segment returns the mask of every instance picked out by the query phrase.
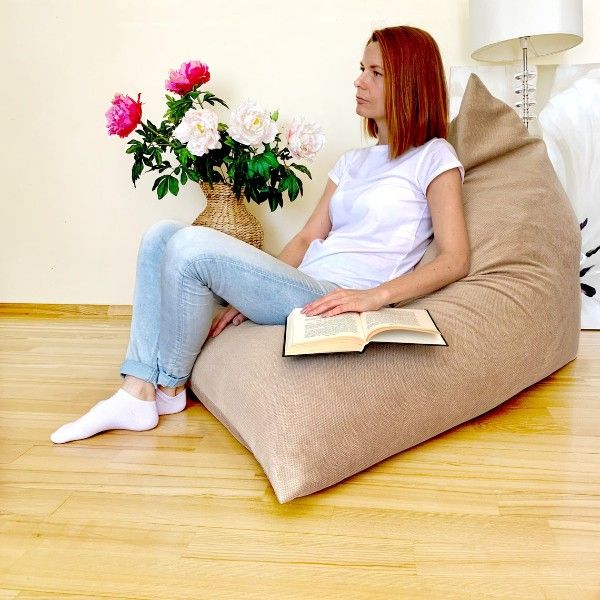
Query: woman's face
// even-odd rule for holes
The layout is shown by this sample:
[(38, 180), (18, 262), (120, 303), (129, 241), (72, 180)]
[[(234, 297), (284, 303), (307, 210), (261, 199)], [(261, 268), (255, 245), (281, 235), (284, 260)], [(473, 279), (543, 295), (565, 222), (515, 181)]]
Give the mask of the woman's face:
[(384, 89), (384, 79), (383, 62), (379, 42), (370, 42), (365, 49), (361, 63), (359, 67), (361, 72), (354, 84), (356, 87), (356, 112), (361, 116), (377, 120), (381, 120), (385, 119), (385, 115), (384, 102), (385, 98)]

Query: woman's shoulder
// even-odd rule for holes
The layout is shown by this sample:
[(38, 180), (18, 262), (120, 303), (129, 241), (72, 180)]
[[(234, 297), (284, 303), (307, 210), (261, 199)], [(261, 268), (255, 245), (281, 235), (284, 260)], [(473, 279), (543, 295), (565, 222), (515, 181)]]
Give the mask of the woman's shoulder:
[(354, 163), (355, 160), (360, 160), (360, 156), (365, 153), (365, 148), (358, 147), (354, 147), (346, 150), (339, 154), (337, 159), (336, 164), (345, 167)]
[(389, 147), (387, 145), (383, 146), (376, 144), (371, 144), (369, 145), (361, 146), (357, 146), (349, 148), (342, 153), (342, 155), (357, 154), (365, 153), (369, 152), (373, 148), (377, 149), (385, 147), (385, 148)]
[(419, 150), (426, 152), (434, 152), (450, 150), (452, 153), (456, 154), (456, 151), (452, 144), (445, 138), (434, 137), (427, 141), (419, 147)]
[(368, 151), (368, 147), (351, 147), (343, 152), (342, 155), (348, 157), (360, 154), (365, 152)]

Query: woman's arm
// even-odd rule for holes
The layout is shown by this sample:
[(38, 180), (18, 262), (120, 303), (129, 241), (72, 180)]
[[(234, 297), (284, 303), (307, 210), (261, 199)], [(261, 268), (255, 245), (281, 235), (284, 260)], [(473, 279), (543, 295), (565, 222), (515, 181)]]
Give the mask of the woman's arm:
[(332, 180), (328, 178), (322, 196), (313, 212), (300, 232), (288, 243), (277, 257), (279, 259), (294, 267), (298, 267), (301, 263), (309, 246), (314, 239), (323, 239), (327, 238), (332, 226), (329, 216), (329, 206), (330, 200), (338, 186)]
[(470, 247), (463, 207), (461, 176), (457, 167), (442, 173), (432, 180), (425, 193), (429, 204), (435, 238), (438, 250), (438, 254), (432, 261), (425, 265), (382, 284), (375, 288), (382, 296), (385, 305), (401, 302), (426, 295), (464, 277), (470, 272)]
[(298, 267), (302, 261), (311, 242), (303, 237), (301, 234), (298, 234), (292, 238), (276, 258), (294, 267)]

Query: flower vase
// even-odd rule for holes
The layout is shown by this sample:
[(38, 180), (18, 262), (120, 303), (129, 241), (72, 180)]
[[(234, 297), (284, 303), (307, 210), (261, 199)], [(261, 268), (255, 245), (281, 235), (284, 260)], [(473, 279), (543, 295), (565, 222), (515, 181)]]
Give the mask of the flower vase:
[(261, 249), (264, 241), (264, 230), (259, 220), (246, 208), (243, 195), (238, 199), (235, 195), (231, 185), (223, 182), (213, 183), (212, 188), (208, 182), (200, 182), (200, 186), (206, 197), (207, 203), (205, 208), (191, 224), (210, 227), (228, 234)]

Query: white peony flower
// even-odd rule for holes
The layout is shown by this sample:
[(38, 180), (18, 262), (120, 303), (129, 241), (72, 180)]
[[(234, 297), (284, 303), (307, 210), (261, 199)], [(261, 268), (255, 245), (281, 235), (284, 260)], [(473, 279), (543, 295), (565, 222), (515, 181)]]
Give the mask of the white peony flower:
[(277, 131), (276, 122), (271, 119), (269, 111), (262, 109), (253, 99), (247, 99), (244, 103), (237, 108), (232, 110), (228, 130), (229, 135), (236, 141), (242, 144), (257, 147), (262, 143), (266, 144), (274, 142)]
[(305, 121), (303, 117), (295, 117), (291, 124), (286, 127), (283, 138), (293, 157), (310, 161), (314, 160), (315, 156), (322, 148), (325, 142), (325, 137), (320, 125), (315, 122), (309, 121)]
[(185, 114), (180, 123), (173, 132), (173, 136), (183, 143), (187, 144), (188, 151), (196, 156), (202, 156), (212, 149), (219, 149), (222, 147), (218, 130), (218, 115), (213, 111), (209, 109), (189, 109)]

